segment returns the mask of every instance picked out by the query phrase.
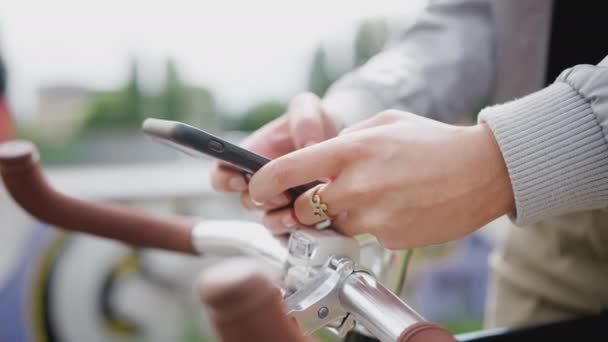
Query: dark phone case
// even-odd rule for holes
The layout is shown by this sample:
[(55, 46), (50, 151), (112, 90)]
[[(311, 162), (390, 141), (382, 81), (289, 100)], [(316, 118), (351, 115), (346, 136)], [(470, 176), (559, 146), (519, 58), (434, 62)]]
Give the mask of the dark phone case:
[[(240, 147), (204, 131), (182, 123), (176, 125), (172, 139), (176, 142), (195, 150), (226, 162), (252, 175), (267, 163), (270, 162), (270, 159)], [(289, 189), (288, 192), (295, 198), (299, 196), (316, 185), (321, 184), (321, 182), (316, 181)]]

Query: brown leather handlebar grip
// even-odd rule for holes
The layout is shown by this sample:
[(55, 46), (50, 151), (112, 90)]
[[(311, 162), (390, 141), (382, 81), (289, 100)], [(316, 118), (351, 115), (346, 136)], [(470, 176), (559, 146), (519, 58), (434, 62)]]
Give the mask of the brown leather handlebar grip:
[(304, 342), (313, 340), (303, 335), (296, 321), (287, 316), (283, 306), (280, 290), (273, 285), (273, 277), (267, 269), (251, 259), (236, 258), (216, 264), (209, 268), (202, 274), (199, 288), (202, 301), (206, 306), (211, 322), (220, 341), (225, 342), (259, 341), (270, 342)]
[(106, 203), (81, 200), (64, 195), (52, 189), (46, 180), (38, 163), (38, 152), (32, 143), (25, 141), (13, 141), (0, 144), (0, 173), (3, 181), (8, 191), (16, 202), (25, 210), (33, 216), (43, 221), (64, 229), (82, 232), (125, 242), (136, 246), (157, 248), (195, 254), (191, 241), (191, 232), (194, 221), (182, 218), (161, 218), (140, 211)]
[(444, 328), (434, 323), (428, 322), (420, 322), (414, 324), (406, 329), (401, 335), (398, 340), (398, 342), (456, 342), (456, 340), (450, 332)]

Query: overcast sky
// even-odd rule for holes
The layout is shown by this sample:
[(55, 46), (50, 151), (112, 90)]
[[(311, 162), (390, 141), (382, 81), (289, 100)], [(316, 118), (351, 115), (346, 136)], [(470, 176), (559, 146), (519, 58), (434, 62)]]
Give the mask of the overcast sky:
[(162, 60), (171, 55), (178, 63), (182, 76), (191, 83), (209, 86), (219, 98), (221, 105), (230, 110), (242, 110), (257, 100), (265, 98), (287, 98), (303, 89), (311, 51), (320, 39), (336, 41), (351, 34), (353, 23), (367, 16), (388, 14), (393, 15), (414, 10), (423, 0), (378, 0), (370, 1), (324, 0), (291, 1), (281, 0), (233, 1), (141, 0), (0, 0), (0, 45), (10, 71), (10, 100), (16, 112), (24, 119), (36, 112), (35, 89), (41, 85), (52, 84), (73, 84), (102, 89), (116, 87), (124, 81), (130, 55), (138, 56), (142, 63), (142, 73), (148, 75), (147, 84), (157, 84), (162, 76)]

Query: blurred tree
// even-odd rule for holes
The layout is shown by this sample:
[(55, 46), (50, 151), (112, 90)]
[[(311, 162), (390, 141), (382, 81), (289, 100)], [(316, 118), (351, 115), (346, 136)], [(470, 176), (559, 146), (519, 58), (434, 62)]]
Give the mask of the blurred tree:
[(184, 121), (196, 126), (212, 132), (217, 130), (220, 126), (218, 114), (216, 114), (215, 101), (211, 91), (203, 87), (187, 86), (185, 93), (187, 102), (188, 111), (183, 114), (185, 114)]
[(111, 128), (125, 126), (128, 122), (124, 119), (125, 111), (123, 100), (122, 102), (123, 95), (121, 91), (108, 91), (106, 92), (99, 92), (95, 94), (91, 102), (83, 127), (85, 130)]
[(123, 96), (124, 106), (124, 110), (123, 115), (126, 124), (139, 126), (141, 122), (142, 116), (143, 98), (140, 86), (138, 67), (136, 59), (132, 59), (130, 67), (130, 76)]
[(372, 18), (362, 22), (358, 28), (355, 36), (353, 45), (354, 63), (354, 67), (358, 67), (364, 64), (372, 57), (381, 51), (386, 43), (388, 36), (388, 29), (387, 24), (384, 18)]
[(265, 101), (249, 109), (240, 122), (237, 128), (244, 131), (253, 131), (259, 128), (268, 122), (276, 118), (285, 113), (287, 106), (285, 103), (277, 101)]
[(131, 128), (138, 127), (141, 123), (143, 111), (143, 103), (144, 99), (140, 87), (137, 63), (134, 58), (131, 62), (129, 78), (125, 87), (118, 91), (109, 91), (96, 93), (91, 102), (83, 126), (84, 130), (89, 130), (111, 128)]
[(323, 96), (331, 84), (335, 81), (335, 77), (331, 77), (331, 72), (329, 69), (327, 61), (327, 52), (323, 46), (319, 46), (315, 51), (310, 68), (308, 82), (308, 90), (316, 94), (321, 97)]
[(165, 78), (164, 87), (159, 98), (160, 118), (181, 121), (185, 121), (189, 110), (188, 95), (186, 88), (180, 79), (175, 62), (171, 59), (166, 61), (165, 68)]
[(84, 124), (85, 131), (110, 129), (114, 130), (121, 129), (136, 129), (147, 116), (159, 118), (186, 122), (213, 131), (217, 129), (218, 125), (213, 96), (207, 88), (190, 86), (180, 79), (178, 70), (175, 62), (170, 59), (165, 62), (165, 76), (162, 89), (158, 95), (151, 96), (143, 94), (140, 85), (137, 65), (134, 59), (131, 64), (130, 73), (127, 83), (123, 88), (116, 91), (97, 92), (92, 98)]
[[(387, 23), (383, 17), (367, 19), (359, 24), (352, 44), (353, 68), (359, 67), (368, 61), (372, 57), (381, 51), (387, 41), (388, 35), (388, 30)], [(327, 50), (321, 44), (315, 51), (310, 67), (308, 81), (308, 90), (322, 97), (330, 86), (344, 74), (344, 71), (332, 66), (328, 61), (328, 54)]]

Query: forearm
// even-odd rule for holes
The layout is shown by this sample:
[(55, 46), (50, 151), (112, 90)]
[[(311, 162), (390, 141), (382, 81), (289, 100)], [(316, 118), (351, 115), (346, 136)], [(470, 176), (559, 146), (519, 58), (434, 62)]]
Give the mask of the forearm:
[(487, 0), (432, 0), (417, 18), (412, 26), (399, 34), (396, 41), (362, 67), (346, 75), (331, 87), (323, 102), (325, 109), (346, 125), (355, 123), (388, 108), (403, 110), (445, 121), (455, 121), (455, 117), (474, 111), (491, 91), (494, 78), (494, 69), (493, 24), (490, 5)]
[(563, 72), (554, 84), (536, 93), (512, 102), (484, 109), (480, 114), (480, 121), (488, 124), (493, 132), (506, 164), (513, 189), (515, 209), (511, 214), (517, 224), (528, 224), (550, 217), (577, 211), (608, 207), (608, 65), (601, 64), (597, 66), (581, 65)]

